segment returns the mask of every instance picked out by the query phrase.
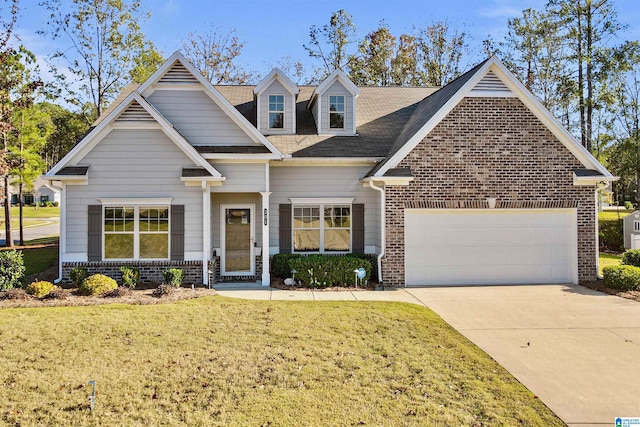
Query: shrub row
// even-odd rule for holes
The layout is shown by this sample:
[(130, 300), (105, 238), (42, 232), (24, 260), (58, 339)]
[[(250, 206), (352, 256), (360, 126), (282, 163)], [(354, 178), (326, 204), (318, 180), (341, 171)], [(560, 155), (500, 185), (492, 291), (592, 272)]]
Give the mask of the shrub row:
[(289, 268), (297, 270), (296, 279), (301, 280), (306, 286), (316, 288), (324, 288), (332, 286), (346, 286), (355, 285), (355, 275), (354, 270), (360, 268), (364, 268), (366, 272), (365, 280), (369, 280), (371, 273), (371, 264), (368, 260), (350, 256), (310, 255), (306, 256), (294, 257), (289, 259)]
[(625, 290), (640, 290), (640, 268), (632, 265), (619, 265), (615, 266), (607, 266), (603, 268), (603, 276), (604, 282), (607, 287)]
[(25, 269), (22, 251), (10, 250), (6, 250), (4, 251), (0, 251), (0, 291), (10, 290), (15, 287), (21, 287), (24, 276)]

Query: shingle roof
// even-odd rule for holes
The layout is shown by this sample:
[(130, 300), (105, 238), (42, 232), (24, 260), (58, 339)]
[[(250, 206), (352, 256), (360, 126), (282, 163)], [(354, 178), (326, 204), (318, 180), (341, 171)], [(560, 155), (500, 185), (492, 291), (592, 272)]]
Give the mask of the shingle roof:
[(578, 177), (591, 177), (604, 176), (599, 171), (590, 169), (574, 169), (574, 174)]
[[(315, 86), (301, 86), (296, 105), (296, 135), (271, 135), (266, 137), (284, 154), (303, 157), (385, 157), (421, 100), (435, 92), (438, 88), (428, 87), (361, 87), (356, 109), (356, 136), (318, 135), (312, 113), (307, 107), (309, 100), (313, 93)], [(253, 86), (216, 86), (215, 88), (237, 108), (252, 124), (256, 125), (256, 113), (253, 96)]]
[(211, 176), (210, 172), (203, 168), (183, 168), (182, 171), (182, 177), (186, 178), (193, 177), (204, 177)]
[(87, 174), (89, 167), (90, 166), (69, 166), (61, 169), (56, 175), (65, 176), (82, 176)]

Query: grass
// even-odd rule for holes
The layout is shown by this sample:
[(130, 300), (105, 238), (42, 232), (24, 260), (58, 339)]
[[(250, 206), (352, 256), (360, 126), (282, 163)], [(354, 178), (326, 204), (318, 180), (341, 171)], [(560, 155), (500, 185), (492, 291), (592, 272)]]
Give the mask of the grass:
[(45, 271), (55, 263), (58, 261), (58, 245), (50, 246), (31, 248), (27, 247), (20, 249), (23, 253), (24, 262), (26, 267), (25, 276), (27, 276)]
[(602, 270), (605, 266), (614, 265), (620, 265), (621, 260), (621, 256), (617, 255), (610, 254), (604, 253), (600, 253), (599, 256), (599, 274), (602, 275)]
[[(0, 310), (0, 358), (3, 362), (0, 371), (0, 425), (188, 425), (201, 426), (246, 425), (258, 426), (365, 425), (511, 425), (540, 426), (563, 425), (561, 421), (502, 367), (424, 307), (404, 303), (249, 301), (212, 297), (155, 306), (120, 305)], [(89, 412), (90, 380), (97, 381), (95, 412)]]
[[(31, 206), (23, 206), (23, 218), (41, 218), (60, 217), (60, 207), (40, 207), (36, 208)], [(12, 220), (19, 217), (19, 206), (11, 206), (11, 214)], [(0, 208), (0, 220), (4, 221), (5, 216), (4, 213), (4, 208)]]
[(622, 218), (635, 211), (633, 210), (622, 210), (618, 211), (603, 211), (598, 213), (598, 219), (601, 220), (611, 220), (622, 219)]

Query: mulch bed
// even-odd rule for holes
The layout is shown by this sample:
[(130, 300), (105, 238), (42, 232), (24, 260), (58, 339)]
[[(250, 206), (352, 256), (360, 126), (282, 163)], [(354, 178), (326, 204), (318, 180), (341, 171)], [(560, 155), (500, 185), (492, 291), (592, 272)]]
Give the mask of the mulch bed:
[(118, 292), (112, 292), (107, 296), (81, 296), (76, 294), (77, 288), (66, 288), (65, 299), (42, 298), (44, 299), (31, 298), (24, 300), (20, 300), (0, 299), (0, 308), (35, 307), (78, 306), (88, 306), (108, 304), (120, 304), (147, 305), (165, 303), (202, 297), (216, 295), (216, 290), (199, 287), (192, 289), (188, 287), (176, 288), (171, 294), (160, 297), (153, 296), (153, 291), (157, 288), (158, 284), (143, 284), (139, 288)]
[(580, 283), (582, 286), (611, 295), (614, 295), (623, 298), (630, 299), (635, 301), (640, 302), (640, 291), (625, 291), (617, 289), (609, 288), (605, 286), (603, 280), (598, 280), (584, 283)]
[(354, 286), (338, 287), (316, 288), (311, 288), (304, 286), (297, 285), (289, 286), (284, 284), (284, 279), (277, 277), (272, 276), (271, 279), (270, 287), (277, 289), (284, 290), (302, 291), (327, 292), (343, 291), (347, 292), (362, 291), (371, 291), (375, 290), (377, 283), (371, 282), (365, 285), (356, 287)]

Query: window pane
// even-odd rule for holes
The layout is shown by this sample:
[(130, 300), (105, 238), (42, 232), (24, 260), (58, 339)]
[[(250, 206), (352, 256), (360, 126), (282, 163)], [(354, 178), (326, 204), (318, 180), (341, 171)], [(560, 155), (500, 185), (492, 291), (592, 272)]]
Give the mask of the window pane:
[(330, 128), (344, 128), (344, 113), (331, 113), (330, 116)]
[(294, 251), (318, 251), (320, 247), (320, 230), (294, 230)]
[(140, 234), (140, 258), (157, 258), (164, 259), (168, 258), (168, 234)]
[(284, 114), (282, 113), (270, 113), (269, 116), (269, 127), (272, 128), (283, 128)]
[(105, 234), (104, 239), (105, 248), (104, 246), (105, 259), (132, 259), (134, 254), (133, 243), (133, 234)]
[(325, 251), (349, 251), (350, 247), (350, 230), (346, 229), (326, 229), (324, 235), (324, 247)]

